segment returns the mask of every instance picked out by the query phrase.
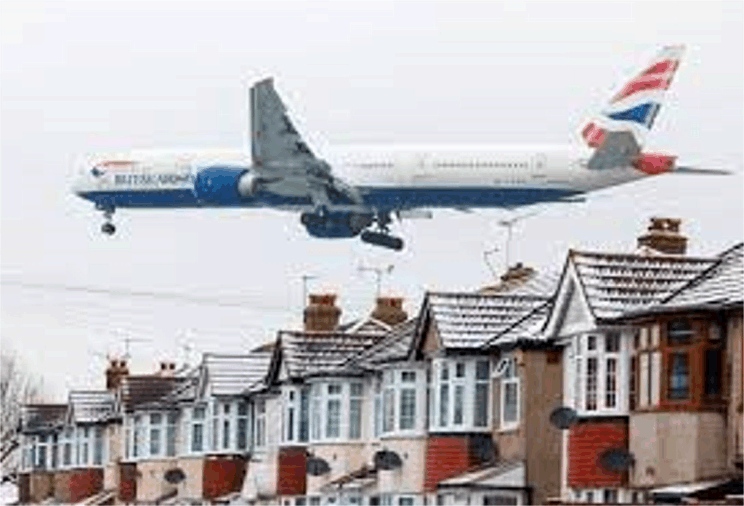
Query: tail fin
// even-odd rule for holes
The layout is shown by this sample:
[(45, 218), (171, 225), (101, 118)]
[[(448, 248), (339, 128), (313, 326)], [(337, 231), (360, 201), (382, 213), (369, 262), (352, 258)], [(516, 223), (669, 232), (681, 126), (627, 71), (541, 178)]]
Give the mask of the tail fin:
[(681, 60), (685, 47), (681, 46), (665, 46), (658, 55), (638, 74), (621, 88), (613, 97), (606, 108), (589, 122), (582, 130), (582, 137), (592, 147), (597, 147), (603, 143), (608, 132), (630, 130), (635, 136), (640, 147), (643, 143), (644, 137), (651, 130), (654, 121), (663, 103), (665, 92), (669, 87)]

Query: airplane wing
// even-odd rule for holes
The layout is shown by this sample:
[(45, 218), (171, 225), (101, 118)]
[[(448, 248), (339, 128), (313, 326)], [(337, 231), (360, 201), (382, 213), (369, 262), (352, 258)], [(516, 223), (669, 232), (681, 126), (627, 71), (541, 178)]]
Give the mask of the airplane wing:
[(251, 118), (251, 153), (254, 166), (264, 173), (264, 178), (292, 179), (294, 185), (303, 180), (307, 187), (307, 193), (312, 199), (315, 205), (330, 207), (332, 201), (342, 200), (352, 204), (361, 205), (362, 200), (356, 189), (332, 175), (330, 165), (315, 155), (297, 131), (289, 117), (286, 108), (274, 87), (272, 77), (258, 82), (252, 86), (250, 96)]

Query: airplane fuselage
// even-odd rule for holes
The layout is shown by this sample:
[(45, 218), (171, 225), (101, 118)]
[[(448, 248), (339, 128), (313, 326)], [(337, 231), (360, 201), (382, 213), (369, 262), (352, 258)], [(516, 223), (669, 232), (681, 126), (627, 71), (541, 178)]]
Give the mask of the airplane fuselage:
[[(579, 146), (391, 146), (362, 146), (332, 150), (324, 157), (332, 167), (333, 175), (356, 188), (367, 211), (385, 211), (424, 208), (472, 208), (509, 207), (561, 200), (589, 191), (639, 179), (645, 175), (631, 167), (608, 170), (589, 170), (586, 165), (592, 150)], [(93, 202), (100, 208), (267, 207), (296, 211), (309, 211), (314, 206), (304, 178), (264, 178), (262, 186), (254, 191), (244, 190), (255, 171), (249, 153), (226, 150), (199, 151), (143, 151), (94, 158), (84, 164), (75, 188), (77, 194)], [(359, 205), (331, 198), (331, 205), (359, 209)]]

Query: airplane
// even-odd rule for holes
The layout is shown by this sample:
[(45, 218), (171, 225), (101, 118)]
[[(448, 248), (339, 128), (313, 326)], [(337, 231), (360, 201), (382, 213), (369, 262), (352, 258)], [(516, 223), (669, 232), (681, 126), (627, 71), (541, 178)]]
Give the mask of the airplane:
[(565, 146), (379, 146), (334, 150), (320, 159), (297, 132), (270, 77), (250, 87), (250, 150), (165, 151), (133, 151), (125, 154), (93, 156), (85, 162), (73, 190), (78, 196), (93, 202), (106, 218), (101, 231), (109, 236), (116, 231), (111, 219), (116, 208), (215, 208), (224, 207), (269, 208), (298, 212), (309, 235), (320, 238), (349, 238), (358, 236), (366, 243), (400, 251), (404, 241), (390, 233), (392, 218), (431, 217), (431, 209), (511, 208), (542, 203), (579, 201), (589, 192), (669, 172), (696, 174), (729, 174), (725, 171), (676, 166), (676, 156), (644, 152), (641, 147), (660, 110), (666, 92), (681, 62), (684, 46), (666, 46), (609, 100), (609, 104), (592, 118), (580, 132), (585, 143)]

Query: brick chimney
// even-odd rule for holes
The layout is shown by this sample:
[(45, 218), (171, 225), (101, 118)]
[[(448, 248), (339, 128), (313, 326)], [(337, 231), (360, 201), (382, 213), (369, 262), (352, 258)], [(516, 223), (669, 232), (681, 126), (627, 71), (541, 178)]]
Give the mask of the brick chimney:
[(129, 371), (125, 360), (114, 359), (110, 359), (109, 364), (105, 372), (106, 376), (106, 390), (117, 390), (123, 379), (129, 375)]
[(678, 231), (682, 220), (673, 218), (652, 217), (646, 233), (638, 238), (638, 247), (647, 247), (665, 254), (684, 255), (686, 251), (687, 238)]
[(377, 303), (376, 307), (372, 313), (372, 317), (391, 326), (393, 326), (406, 320), (408, 317), (407, 313), (402, 309), (403, 299), (402, 297), (378, 297), (376, 301)]
[(317, 331), (322, 331), (329, 332), (335, 330), (339, 323), (341, 313), (341, 309), (335, 305), (336, 294), (309, 294), (309, 304), (304, 311), (304, 329), (306, 332)]
[(507, 292), (520, 286), (527, 282), (535, 273), (535, 269), (524, 265), (520, 262), (508, 268), (506, 273), (501, 275), (499, 283), (495, 285), (485, 287), (479, 291), (482, 293), (496, 293)]
[(170, 377), (174, 376), (176, 364), (173, 362), (165, 361), (161, 361), (159, 365), (159, 370), (155, 371), (157, 376), (166, 377)]

